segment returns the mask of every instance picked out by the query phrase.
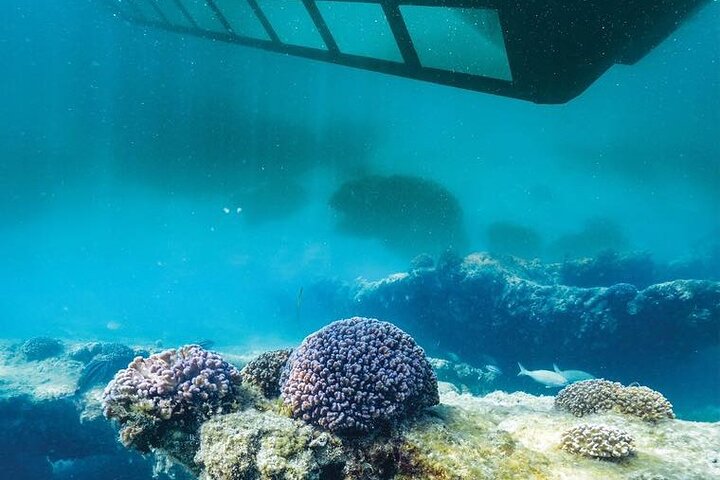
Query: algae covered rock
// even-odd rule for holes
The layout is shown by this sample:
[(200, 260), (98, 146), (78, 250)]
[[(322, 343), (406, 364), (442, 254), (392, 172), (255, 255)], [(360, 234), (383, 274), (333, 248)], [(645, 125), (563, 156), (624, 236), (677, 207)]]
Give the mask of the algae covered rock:
[(338, 439), (326, 432), (320, 432), (305, 424), (270, 411), (265, 412), (249, 409), (244, 411), (217, 417), (205, 423), (200, 430), (200, 447), (194, 461), (203, 468), (203, 480), (328, 480), (341, 477), (332, 476), (342, 465), (337, 462), (342, 455)]
[(438, 261), (434, 268), (412, 269), (405, 273), (394, 273), (376, 281), (362, 279), (346, 282), (337, 281), (333, 288), (327, 279), (306, 290), (306, 298), (317, 298), (319, 309), (327, 315), (357, 315), (391, 319), (400, 327), (416, 333), (416, 341), (437, 347), (437, 351), (453, 351), (470, 363), (480, 365), (485, 354), (503, 358), (544, 357), (549, 352), (569, 363), (583, 364), (591, 371), (618, 371), (629, 377), (641, 378), (656, 370), (658, 361), (675, 359), (715, 345), (720, 324), (720, 282), (701, 280), (678, 280), (642, 287), (624, 283), (592, 287), (569, 286), (558, 282), (557, 266), (505, 260), (477, 252), (458, 261), (446, 262)]
[[(461, 403), (451, 404), (442, 404), (434, 409), (431, 415), (425, 415), (407, 427), (400, 441), (400, 461), (397, 474), (393, 478), (397, 480), (459, 480), (463, 479), (486, 480), (502, 479), (537, 480), (549, 478), (549, 463), (546, 458), (516, 442), (511, 434), (498, 428), (495, 420), (482, 412), (465, 408)], [(451, 393), (452, 398), (462, 398), (466, 395), (456, 396)]]
[(439, 480), (545, 479), (547, 472), (547, 461), (540, 455), (516, 443), (508, 433), (497, 429), (495, 423), (484, 416), (457, 406), (438, 406), (433, 411), (408, 420), (393, 431), (351, 437), (341, 437), (271, 411), (262, 412), (252, 409), (215, 417), (202, 425), (200, 432), (200, 446), (194, 460), (203, 473), (202, 480)]
[[(444, 387), (440, 405), (404, 419), (392, 429), (341, 436), (287, 416), (263, 403), (265, 411), (252, 407), (233, 413), (215, 416), (203, 423), (197, 436), (196, 451), (180, 459), (203, 480), (552, 480), (556, 479), (617, 480), (654, 478), (691, 479), (720, 478), (720, 459), (712, 447), (720, 443), (720, 425), (680, 421), (653, 423), (612, 410), (596, 413), (597, 428), (593, 426), (578, 427), (575, 417), (561, 413), (553, 407), (553, 398), (497, 392), (481, 397), (458, 393)], [(598, 458), (623, 461), (598, 462)]]
[(34, 337), (27, 340), (20, 345), (18, 352), (26, 361), (33, 361), (42, 360), (60, 355), (64, 349), (63, 343), (57, 339), (46, 337)]

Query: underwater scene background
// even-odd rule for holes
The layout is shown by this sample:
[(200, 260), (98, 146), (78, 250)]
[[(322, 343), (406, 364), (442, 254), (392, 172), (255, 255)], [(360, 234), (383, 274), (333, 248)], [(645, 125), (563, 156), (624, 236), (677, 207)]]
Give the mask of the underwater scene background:
[[(519, 362), (529, 369), (579, 369), (626, 385), (637, 382), (662, 392), (672, 403), (678, 419), (720, 422), (720, 11), (714, 3), (701, 10), (634, 67), (615, 66), (578, 98), (564, 105), (541, 105), (336, 66), (133, 26), (110, 15), (94, 1), (6, 0), (0, 10), (0, 93), (0, 332), (4, 355), (12, 355), (19, 343), (37, 336), (58, 338), (70, 346), (92, 341), (122, 343), (147, 352), (202, 341), (227, 354), (246, 355), (293, 346), (332, 321), (357, 315), (390, 321), (412, 336), (430, 357), (494, 374), (492, 388), (467, 386), (475, 395), (498, 389), (552, 395), (543, 385), (517, 374)], [(90, 465), (84, 472), (54, 459), (52, 476), (20, 468), (17, 452), (0, 457), (15, 478), (100, 478)], [(57, 442), (71, 449), (68, 459), (95, 448), (113, 450), (114, 439), (104, 447), (87, 432)], [(22, 411), (11, 391), (11, 363), (5, 362), (0, 379), (6, 412)], [(136, 457), (133, 469), (103, 478), (149, 478), (146, 461)], [(63, 417), (52, 405), (38, 419)], [(7, 428), (20, 417), (10, 414), (0, 421)], [(68, 412), (66, 431), (79, 428)]]

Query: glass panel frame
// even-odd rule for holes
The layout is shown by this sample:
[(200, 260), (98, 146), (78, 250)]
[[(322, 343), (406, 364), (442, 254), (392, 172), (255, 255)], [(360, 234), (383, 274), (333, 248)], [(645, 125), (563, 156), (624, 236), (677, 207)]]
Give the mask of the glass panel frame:
[(163, 12), (168, 22), (173, 26), (188, 28), (195, 27), (180, 8), (175, 0), (154, 0), (159, 9)]
[(345, 2), (329, 0), (318, 0), (316, 4), (341, 53), (396, 62), (403, 62), (402, 54), (381, 5), (377, 3), (351, 2)]
[(329, 50), (327, 46), (302, 0), (257, 0), (258, 5), (268, 20), (279, 39), (284, 44), (322, 50)]
[(401, 5), (400, 10), (409, 32), (422, 66), (427, 67), (508, 81), (512, 81), (512, 75), (498, 10), (484, 8), (471, 8)]
[(219, 33), (230, 33), (218, 18), (213, 10), (205, 0), (183, 0), (183, 4), (187, 10), (189, 14), (194, 20), (199, 28), (207, 31)]
[(221, 12), (230, 25), (234, 34), (240, 36), (269, 41), (270, 37), (250, 5), (246, 0), (214, 0), (216, 6)]

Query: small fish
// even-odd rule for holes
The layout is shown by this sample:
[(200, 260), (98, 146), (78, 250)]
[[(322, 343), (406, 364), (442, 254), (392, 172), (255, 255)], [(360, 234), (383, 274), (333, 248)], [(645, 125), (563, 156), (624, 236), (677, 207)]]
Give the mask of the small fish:
[(107, 330), (116, 331), (122, 328), (122, 326), (119, 322), (113, 321), (109, 321), (106, 325)]
[(496, 358), (488, 354), (481, 354), (479, 358), (482, 363), (483, 361), (483, 364), (491, 365), (495, 365), (495, 366), (499, 365), (499, 363)]
[(501, 369), (497, 366), (492, 364), (486, 364), (488, 365), (484, 365), (484, 368), (491, 373), (495, 375), (500, 375), (503, 373)]
[(215, 341), (211, 339), (204, 339), (194, 343), (196, 345), (197, 345), (206, 350), (210, 349), (215, 345)]
[(528, 376), (537, 382), (546, 386), (546, 388), (556, 388), (565, 386), (569, 381), (562, 375), (556, 372), (548, 370), (537, 370), (529, 371), (526, 369), (518, 362), (519, 370), (518, 376), (522, 376), (524, 375)]
[(559, 374), (566, 378), (568, 383), (572, 383), (596, 378), (591, 374), (583, 371), (577, 370), (560, 370), (556, 364), (553, 363), (554, 371)]

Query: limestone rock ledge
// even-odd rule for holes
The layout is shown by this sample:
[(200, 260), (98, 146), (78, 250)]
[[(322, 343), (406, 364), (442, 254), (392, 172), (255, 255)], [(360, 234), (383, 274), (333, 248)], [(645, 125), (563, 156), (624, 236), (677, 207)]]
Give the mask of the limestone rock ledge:
[[(458, 393), (449, 384), (443, 384), (440, 405), (413, 419), (409, 419), (396, 430), (377, 434), (371, 437), (341, 438), (288, 418), (275, 408), (262, 412), (252, 409), (233, 414), (216, 417), (203, 425), (195, 461), (203, 480), (278, 479), (299, 480), (412, 480), (552, 479), (565, 480), (628, 480), (720, 479), (720, 453), (715, 446), (720, 445), (720, 423), (704, 423), (670, 420), (653, 424), (614, 413), (586, 416), (581, 419), (553, 409), (553, 397), (497, 392), (481, 397)], [(566, 453), (559, 448), (563, 432), (581, 423), (594, 423), (623, 429), (635, 438), (636, 455), (618, 462), (589, 459)]]

